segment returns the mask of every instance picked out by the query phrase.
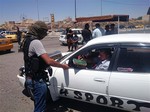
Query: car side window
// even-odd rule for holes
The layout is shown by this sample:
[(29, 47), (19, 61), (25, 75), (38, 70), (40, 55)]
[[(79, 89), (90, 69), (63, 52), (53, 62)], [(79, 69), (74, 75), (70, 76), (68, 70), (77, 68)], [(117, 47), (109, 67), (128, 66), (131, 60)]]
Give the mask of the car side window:
[[(76, 55), (69, 60), (69, 66), (74, 68), (83, 69), (101, 70), (103, 70), (107, 71), (108, 70), (111, 58), (114, 51), (114, 48), (112, 47), (95, 47), (93, 48), (92, 48), (85, 50), (77, 55)], [(106, 60), (105, 57), (105, 51), (106, 53)], [(105, 58), (103, 59), (103, 61), (101, 57)], [(103, 52), (101, 55), (100, 52)], [(104, 65), (99, 65), (102, 64)]]
[(118, 59), (116, 69), (115, 67), (115, 71), (124, 72), (146, 72), (146, 73), (150, 72), (150, 49), (146, 48), (121, 48), (120, 51)]

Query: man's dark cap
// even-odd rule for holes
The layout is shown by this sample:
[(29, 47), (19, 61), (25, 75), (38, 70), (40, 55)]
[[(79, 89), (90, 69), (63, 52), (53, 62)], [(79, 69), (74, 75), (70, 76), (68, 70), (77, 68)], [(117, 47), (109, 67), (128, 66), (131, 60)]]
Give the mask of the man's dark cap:
[(29, 28), (29, 32), (28, 33), (38, 37), (39, 38), (43, 38), (43, 36), (45, 36), (48, 30), (48, 29), (47, 25), (43, 22), (42, 21), (38, 21), (36, 22), (30, 26), (29, 26), (28, 30)]

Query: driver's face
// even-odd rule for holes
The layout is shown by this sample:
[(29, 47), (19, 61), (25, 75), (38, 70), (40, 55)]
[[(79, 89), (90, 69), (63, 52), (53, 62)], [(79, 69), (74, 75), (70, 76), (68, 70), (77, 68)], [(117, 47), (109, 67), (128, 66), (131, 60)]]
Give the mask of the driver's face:
[(99, 57), (102, 61), (107, 59), (108, 57), (108, 55), (104, 52), (100, 52), (99, 55)]

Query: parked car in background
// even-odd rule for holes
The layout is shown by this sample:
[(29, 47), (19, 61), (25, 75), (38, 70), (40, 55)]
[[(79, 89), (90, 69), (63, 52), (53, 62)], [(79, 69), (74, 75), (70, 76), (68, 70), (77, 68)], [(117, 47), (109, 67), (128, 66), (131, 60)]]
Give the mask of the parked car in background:
[(119, 28), (121, 29), (125, 29), (125, 25), (120, 25)]
[[(56, 67), (52, 67), (52, 74), (50, 75), (47, 69), (47, 72), (49, 80), (48, 85), (50, 95), (53, 101), (56, 101), (59, 97), (70, 98), (72, 99), (95, 104), (97, 105), (101, 105), (129, 111), (133, 112), (150, 112), (150, 33), (146, 34), (141, 34), (120, 34), (114, 35), (104, 36), (100, 38), (96, 38), (91, 40), (86, 44), (74, 52), (70, 53), (56, 60), (60, 62), (60, 63), (69, 65), (69, 69), (65, 70), (61, 68)], [(102, 61), (103, 65), (109, 60), (109, 64), (107, 65), (108, 69), (94, 69), (94, 67), (100, 59), (98, 58), (100, 52), (105, 50), (109, 50), (109, 58), (107, 61)], [(25, 74), (23, 66), (20, 70), (20, 74), (17, 75), (20, 84), (25, 88)]]
[(135, 25), (131, 25), (127, 26), (127, 28), (132, 29), (136, 28)]
[(144, 28), (144, 25), (143, 25), (139, 24), (141, 25), (136, 25), (135, 28)]
[(145, 25), (145, 28), (150, 28), (150, 25)]
[[(77, 33), (77, 35), (79, 38), (79, 39), (78, 43), (81, 44), (83, 43), (82, 30), (83, 29), (77, 28), (73, 28), (75, 29), (70, 29), (75, 33)], [(63, 31), (59, 38), (59, 40), (62, 45), (66, 45), (67, 44), (66, 31)]]
[(0, 35), (3, 31), (7, 31), (4, 29), (0, 29)]
[(0, 34), (4, 36), (10, 32), (8, 31), (4, 30), (6, 31), (1, 31)]
[(13, 47), (13, 45), (11, 41), (11, 40), (0, 34), (0, 51), (6, 51), (10, 52)]
[(17, 40), (17, 32), (13, 31), (10, 31), (6, 33), (5, 36), (7, 38), (11, 39), (12, 42), (16, 42)]

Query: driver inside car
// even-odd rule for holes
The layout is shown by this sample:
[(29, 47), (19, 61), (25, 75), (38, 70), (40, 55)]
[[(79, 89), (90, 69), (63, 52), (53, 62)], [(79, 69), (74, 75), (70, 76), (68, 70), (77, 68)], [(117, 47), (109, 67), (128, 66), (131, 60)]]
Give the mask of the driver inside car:
[(107, 71), (110, 63), (111, 54), (111, 50), (107, 48), (105, 49), (101, 49), (98, 56), (99, 60), (97, 63), (97, 65), (96, 63), (93, 67), (93, 69), (99, 70), (103, 70)]

